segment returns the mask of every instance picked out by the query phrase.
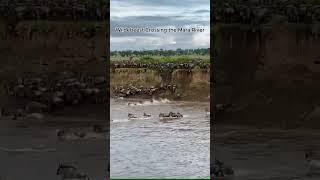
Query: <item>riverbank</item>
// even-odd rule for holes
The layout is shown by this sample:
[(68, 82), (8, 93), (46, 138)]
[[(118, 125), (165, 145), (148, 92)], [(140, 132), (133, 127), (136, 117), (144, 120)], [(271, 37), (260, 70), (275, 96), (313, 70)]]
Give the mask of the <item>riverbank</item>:
[[(106, 38), (107, 29), (103, 21), (78, 19), (77, 21), (71, 21), (67, 18), (64, 20), (39, 20), (42, 18), (35, 20), (30, 19), (21, 19), (12, 25), (5, 19), (1, 19), (0, 38), (2, 42), (0, 48), (1, 65), (0, 72), (0, 107), (2, 116), (11, 117), (16, 113), (21, 114), (40, 113), (51, 114), (66, 108), (69, 109), (75, 108), (73, 114), (80, 113), (76, 108), (83, 105), (94, 106), (106, 106), (107, 92), (106, 52), (107, 47)], [(25, 108), (31, 103), (38, 106), (28, 110)], [(90, 111), (100, 114), (102, 114), (94, 108)]]
[(156, 98), (166, 98), (172, 100), (197, 101), (210, 101), (210, 73), (209, 69), (194, 68), (192, 69), (171, 69), (162, 70), (158, 69), (140, 68), (116, 68), (111, 71), (110, 93), (112, 97), (135, 98)]
[[(89, 175), (92, 180), (106, 179), (108, 161), (106, 132), (95, 133), (94, 127), (103, 127), (107, 126), (106, 111), (106, 101), (100, 101), (107, 98), (107, 93), (103, 91), (106, 84), (105, 78), (99, 76), (80, 79), (73, 77), (64, 78), (54, 77), (57, 79), (47, 79), (40, 76), (35, 76), (38, 78), (29, 78), (25, 77), (10, 81), (2, 82), (1, 101), (1, 109), (0, 124), (1, 128), (0, 143), (0, 157), (3, 161), (0, 164), (0, 178), (15, 180), (21, 179), (21, 173), (27, 179), (43, 179), (54, 180), (58, 178), (56, 174), (59, 163), (64, 163), (71, 164), (83, 172)], [(92, 164), (98, 165), (92, 168)], [(61, 136), (57, 136), (59, 131)], [(72, 129), (76, 129), (75, 133)]]
[[(35, 113), (39, 113), (52, 115), (56, 115), (58, 114), (68, 116), (73, 115), (76, 117), (84, 117), (80, 115), (82, 113), (85, 117), (95, 113), (97, 118), (101, 121), (105, 121), (104, 112), (105, 111), (104, 106), (107, 103), (106, 78), (101, 76), (81, 78), (80, 79), (75, 77), (50, 79), (44, 78), (26, 78), (8, 82), (3, 85), (2, 93), (1, 114), (4, 117), (11, 117), (15, 119), (19, 118), (23, 118), (29, 114)], [(79, 112), (79, 109), (85, 110)], [(87, 112), (84, 114), (81, 112)]]

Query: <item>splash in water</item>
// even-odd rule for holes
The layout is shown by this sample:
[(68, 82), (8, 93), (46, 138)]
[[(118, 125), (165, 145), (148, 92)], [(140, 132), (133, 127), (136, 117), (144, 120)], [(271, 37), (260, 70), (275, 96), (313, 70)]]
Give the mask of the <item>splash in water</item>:
[(166, 98), (162, 99), (161, 97), (159, 100), (154, 99), (145, 101), (133, 102), (128, 102), (128, 106), (144, 106), (157, 105), (166, 104), (172, 102)]

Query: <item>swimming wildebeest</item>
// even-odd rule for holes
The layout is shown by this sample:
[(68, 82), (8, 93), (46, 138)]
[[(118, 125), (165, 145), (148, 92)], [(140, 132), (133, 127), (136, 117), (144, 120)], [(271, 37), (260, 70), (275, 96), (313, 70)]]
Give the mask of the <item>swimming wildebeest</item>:
[(146, 117), (151, 117), (151, 114), (144, 113), (143, 116)]
[(137, 118), (137, 117), (130, 113), (129, 112), (128, 117), (129, 119), (136, 118)]
[(159, 116), (161, 118), (178, 119), (183, 117), (183, 115), (181, 113), (177, 112), (178, 113), (170, 112), (169, 113), (169, 114), (160, 113)]
[(214, 165), (210, 168), (212, 168), (212, 172), (211, 172), (214, 177), (221, 177), (230, 176), (234, 175), (234, 170), (230, 167), (225, 166), (222, 162), (216, 159), (215, 160)]
[(306, 161), (308, 170), (308, 175), (319, 175), (320, 173), (320, 161), (319, 159), (315, 159), (314, 156), (314, 152), (312, 150), (308, 150), (305, 154), (305, 158), (307, 162)]
[(61, 164), (60, 163), (56, 174), (60, 176), (61, 178), (61, 180), (77, 179), (78, 180), (90, 180), (89, 176), (84, 173), (79, 171), (79, 169), (72, 165)]

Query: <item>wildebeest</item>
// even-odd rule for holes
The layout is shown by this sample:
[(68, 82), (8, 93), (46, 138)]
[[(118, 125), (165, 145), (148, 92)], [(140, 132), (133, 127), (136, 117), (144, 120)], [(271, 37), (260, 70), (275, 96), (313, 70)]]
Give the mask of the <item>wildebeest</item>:
[(314, 156), (314, 152), (310, 150), (308, 150), (305, 154), (305, 158), (307, 162), (305, 163), (307, 163), (308, 173), (310, 175), (319, 175), (320, 173), (320, 161), (319, 159), (315, 159)]
[(215, 159), (213, 167), (212, 165), (212, 170), (211, 174), (212, 173), (214, 177), (221, 177), (230, 176), (234, 175), (234, 170), (230, 167), (225, 166), (222, 162), (216, 159)]
[(136, 118), (137, 118), (137, 117), (130, 113), (129, 112), (128, 117), (129, 119)]
[(148, 114), (144, 113), (143, 116), (146, 117), (151, 117), (151, 114)]
[(165, 119), (178, 119), (183, 117), (183, 115), (181, 113), (177, 112), (178, 113), (170, 112), (169, 113), (169, 114), (160, 113), (159, 116), (160, 118)]
[(56, 174), (60, 176), (61, 178), (61, 180), (75, 179), (80, 180), (90, 180), (89, 176), (88, 175), (84, 173), (79, 171), (79, 169), (72, 165), (63, 164), (59, 164), (59, 166)]
[(25, 106), (25, 110), (30, 113), (37, 113), (44, 112), (48, 110), (48, 106), (44, 104), (37, 102), (33, 101), (29, 103)]

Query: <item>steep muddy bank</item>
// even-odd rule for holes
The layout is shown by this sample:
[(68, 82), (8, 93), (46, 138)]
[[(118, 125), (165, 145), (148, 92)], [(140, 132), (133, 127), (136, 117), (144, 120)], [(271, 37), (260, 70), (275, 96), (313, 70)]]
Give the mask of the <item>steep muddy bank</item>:
[(117, 68), (111, 71), (111, 81), (110, 85), (111, 89), (111, 96), (116, 97), (130, 97), (155, 98), (159, 97), (164, 98), (179, 100), (192, 100), (207, 101), (209, 100), (210, 90), (209, 82), (210, 78), (210, 72), (206, 69), (194, 69), (190, 70), (186, 69), (180, 69), (163, 71), (153, 70), (145, 68)]
[[(2, 110), (9, 109), (11, 116), (16, 109), (23, 109), (28, 102), (35, 101), (46, 105), (47, 106), (54, 101), (66, 102), (66, 94), (78, 97), (74, 104), (79, 104), (77, 101), (84, 98), (84, 94), (80, 95), (80, 89), (89, 93), (91, 97), (93, 91), (106, 93), (98, 99), (106, 99), (107, 93), (106, 89), (107, 67), (106, 55), (108, 47), (106, 40), (107, 29), (103, 21), (94, 21), (80, 20), (76, 21), (44, 20), (19, 20), (13, 25), (8, 24), (7, 19), (0, 19), (0, 84), (1, 88), (0, 99), (0, 106)], [(97, 108), (92, 108), (92, 110), (98, 113), (95, 109), (100, 109), (99, 106), (103, 107), (105, 104), (97, 103), (91, 100), (88, 107), (92, 107), (90, 104), (97, 104)], [(96, 77), (104, 79), (98, 86), (94, 85)], [(65, 97), (55, 97), (58, 92)], [(78, 106), (72, 106), (75, 110)], [(68, 79), (74, 82), (67, 82)], [(7, 114), (2, 111), (2, 115)], [(83, 87), (75, 87), (79, 85)], [(44, 97), (39, 99), (40, 96)]]
[(215, 51), (214, 72), (213, 76), (215, 80), (214, 98), (215, 104), (231, 104), (233, 106), (217, 117), (217, 123), (252, 125), (257, 126), (271, 126), (286, 128), (307, 127), (320, 128), (318, 108), (320, 104), (319, 86), (320, 78), (319, 53), (320, 42), (318, 37), (319, 33), (315, 30), (313, 25), (282, 23), (278, 23), (263, 26), (258, 31), (252, 31), (249, 26), (236, 24), (231, 25), (219, 24), (213, 29)]
[[(107, 164), (108, 160), (107, 151), (107, 142), (105, 133), (101, 133), (102, 138), (94, 139), (78, 138), (72, 142), (61, 140), (58, 136), (57, 129), (88, 127), (107, 123), (106, 103), (99, 100), (107, 98), (106, 67), (106, 53), (109, 45), (106, 41), (107, 27), (105, 23), (101, 21), (80, 20), (75, 12), (73, 22), (66, 12), (57, 13), (56, 9), (61, 9), (61, 2), (56, 2), (60, 7), (49, 5), (48, 9), (42, 4), (41, 9), (37, 6), (38, 2), (29, 0), (27, 8), (23, 6), (23, 1), (19, 1), (19, 7), (14, 9), (15, 2), (2, 4), (0, 23), (0, 98), (1, 115), (0, 117), (1, 127), (0, 145), (1, 167), (0, 179), (22, 179), (22, 174), (25, 179), (57, 179), (57, 169), (60, 163), (73, 164), (91, 177), (89, 179), (106, 179)], [(40, 13), (43, 9), (51, 10), (47, 18)], [(97, 77), (103, 77), (101, 81), (97, 84)], [(54, 149), (48, 153), (45, 149)], [(93, 95), (100, 92), (100, 97)], [(82, 131), (81, 134), (82, 138), (86, 136)], [(91, 164), (98, 165), (91, 169)], [(83, 99), (89, 91), (90, 95)], [(21, 14), (23, 17), (14, 16)], [(34, 14), (28, 14), (31, 10)], [(5, 4), (10, 5), (8, 9)], [(13, 11), (18, 10), (18, 14)]]

